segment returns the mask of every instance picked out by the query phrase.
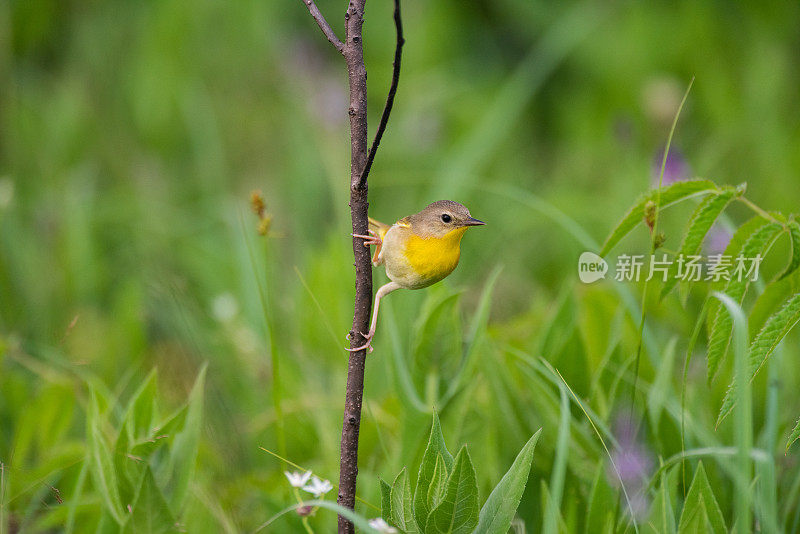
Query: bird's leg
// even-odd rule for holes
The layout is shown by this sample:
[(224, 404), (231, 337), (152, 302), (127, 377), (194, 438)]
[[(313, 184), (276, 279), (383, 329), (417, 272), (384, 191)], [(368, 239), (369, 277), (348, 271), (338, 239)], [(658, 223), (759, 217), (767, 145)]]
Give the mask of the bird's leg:
[(366, 339), (366, 343), (361, 346), (353, 348), (346, 348), (347, 351), (354, 352), (365, 349), (369, 349), (370, 354), (373, 350), (371, 342), (375, 334), (376, 329), (379, 305), (381, 298), (393, 291), (401, 288), (401, 286), (395, 282), (392, 281), (380, 287), (376, 293), (374, 306), (370, 328), (369, 332), (365, 334), (361, 333)]
[(382, 245), (382, 240), (372, 229), (368, 230), (369, 235), (355, 234), (351, 234), (351, 236), (358, 238), (364, 239), (364, 246), (377, 245), (379, 246)]

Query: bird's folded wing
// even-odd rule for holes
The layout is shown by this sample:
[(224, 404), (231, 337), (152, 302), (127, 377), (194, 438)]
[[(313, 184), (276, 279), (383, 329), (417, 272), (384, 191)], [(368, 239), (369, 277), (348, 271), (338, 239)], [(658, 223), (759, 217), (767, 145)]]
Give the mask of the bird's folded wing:
[[(382, 241), (384, 238), (387, 232), (392, 226), (385, 224), (370, 217), (369, 220), (369, 229), (373, 231)], [(382, 262), (380, 256), (382, 245), (378, 244), (376, 247), (375, 252), (372, 259), (372, 263), (377, 266)]]

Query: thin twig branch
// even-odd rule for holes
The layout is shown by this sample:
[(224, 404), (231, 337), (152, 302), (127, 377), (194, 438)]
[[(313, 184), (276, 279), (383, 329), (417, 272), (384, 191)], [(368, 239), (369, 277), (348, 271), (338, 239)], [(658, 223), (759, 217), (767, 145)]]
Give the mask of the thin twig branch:
[(360, 177), (359, 186), (365, 183), (372, 166), (373, 161), (387, 124), (393, 105), (398, 86), (401, 66), (402, 48), (405, 42), (403, 34), (402, 22), (400, 8), (400, 0), (394, 0), (394, 20), (396, 28), (396, 44), (392, 78), (387, 98), (376, 134), (369, 152), (367, 161), (364, 169)]
[(344, 45), (338, 38), (333, 30), (315, 4), (313, 0), (301, 0), (307, 7), (310, 13), (328, 40), (340, 53), (343, 51)]
[[(366, 0), (350, 0), (345, 16), (346, 38), (342, 51), (347, 65), (350, 99), (348, 112), (350, 121), (351, 143), (350, 207), (353, 234), (363, 234), (368, 231), (368, 182), (360, 182), (368, 154), (367, 105), (367, 74), (363, 56), (362, 35), (363, 18)], [(367, 351), (363, 349), (349, 354), (340, 451), (340, 470), (338, 504), (354, 510), (358, 467), (358, 449)], [(372, 301), (372, 267), (369, 251), (358, 237), (352, 239), (356, 275), (353, 324), (350, 333), (351, 349), (362, 345), (367, 342), (362, 333), (367, 332)], [(343, 516), (338, 516), (338, 534), (354, 534), (354, 525)]]
[[(399, 0), (394, 0), (395, 6), (394, 17), (397, 33), (397, 41), (392, 80), (388, 96), (372, 147), (368, 152), (366, 69), (363, 56), (362, 33), (364, 11), (366, 0), (350, 0), (345, 15), (345, 42), (340, 42), (312, 0), (303, 0), (312, 15), (327, 38), (343, 55), (347, 66), (350, 99), (348, 112), (350, 121), (351, 143), (350, 205), (353, 234), (366, 234), (368, 230), (368, 191), (367, 178), (391, 111), (398, 85), (403, 39)], [(349, 354), (341, 443), (339, 488), (337, 502), (343, 507), (354, 509), (358, 468), (358, 446), (362, 409), (366, 356), (366, 348)], [(364, 247), (362, 239), (354, 237), (352, 243), (356, 276), (353, 322), (349, 337), (351, 349), (365, 344), (366, 340), (363, 333), (368, 330), (372, 299), (372, 266), (368, 248)], [(354, 525), (343, 516), (338, 516), (338, 534), (354, 534)]]

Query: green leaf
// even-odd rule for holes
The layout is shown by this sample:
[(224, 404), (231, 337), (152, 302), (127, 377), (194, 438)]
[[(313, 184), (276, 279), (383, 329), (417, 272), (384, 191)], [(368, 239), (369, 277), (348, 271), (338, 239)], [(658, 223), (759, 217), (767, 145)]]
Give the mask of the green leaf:
[(379, 478), (380, 487), (381, 493), (381, 517), (389, 523), (392, 513), (391, 498), (391, 486), (381, 478)]
[(788, 227), (791, 240), (792, 254), (789, 264), (784, 272), (779, 278), (782, 279), (787, 277), (800, 267), (800, 224), (797, 220), (793, 220), (788, 223)]
[(478, 524), (474, 532), (478, 534), (506, 534), (517, 510), (527, 481), (533, 459), (534, 450), (541, 432), (541, 428), (532, 436), (517, 456), (513, 464), (493, 490), (480, 512)]
[(440, 502), (444, 495), (448, 476), (447, 468), (445, 466), (444, 461), (441, 455), (437, 455), (434, 471), (428, 491), (427, 496), (427, 503), (429, 511), (434, 509)]
[(431, 431), (428, 443), (421, 462), (413, 499), (415, 520), (419, 529), (424, 530), (431, 508), (428, 503), (429, 490), (433, 480), (438, 456), (444, 463), (446, 477), (453, 464), (454, 459), (446, 447), (442, 433), (438, 414), (434, 413)]
[(123, 422), (128, 434), (129, 438), (133, 440), (150, 437), (157, 416), (157, 412), (155, 404), (156, 398), (157, 375), (154, 369), (148, 375), (130, 399), (123, 417)]
[(756, 299), (750, 311), (748, 318), (749, 332), (753, 339), (763, 327), (771, 315), (785, 303), (788, 298), (800, 291), (800, 273), (796, 273), (788, 277), (774, 281), (768, 284)]
[(180, 512), (188, 492), (189, 483), (195, 466), (201, 430), (203, 407), (203, 396), (205, 379), (207, 367), (203, 366), (197, 377), (189, 396), (187, 412), (183, 427), (175, 436), (173, 444), (170, 450), (169, 465), (170, 481), (168, 486), (171, 490), (170, 499), (171, 508), (176, 514)]
[(799, 439), (800, 439), (800, 417), (795, 426), (788, 439), (786, 447), (787, 452), (793, 443)]
[(647, 408), (649, 417), (653, 428), (658, 428), (659, 422), (663, 408), (669, 396), (674, 366), (674, 362), (676, 350), (677, 337), (673, 337), (669, 341), (661, 356), (661, 360), (658, 365), (657, 373), (652, 385), (647, 394), (648, 399)]
[[(716, 306), (716, 311), (709, 336), (708, 353), (708, 380), (710, 385), (716, 375), (721, 364), (729, 349), (732, 336), (733, 321), (725, 307)], [(773, 222), (765, 224), (756, 230), (744, 243), (739, 254), (745, 258), (754, 258), (758, 255), (764, 257), (771, 246), (780, 234), (783, 228), (778, 222)], [(749, 275), (740, 280), (732, 276), (730, 280), (726, 283), (724, 291), (734, 302), (741, 306), (750, 283)]]
[[(688, 257), (699, 253), (704, 239), (710, 229), (719, 216), (734, 198), (742, 194), (744, 187), (739, 188), (725, 187), (718, 193), (710, 195), (699, 204), (690, 218), (681, 244), (678, 251), (678, 256)], [(666, 282), (662, 288), (660, 298), (664, 298), (678, 282), (678, 264), (673, 262)]]
[(428, 518), (425, 532), (436, 534), (470, 534), (477, 523), (479, 511), (477, 482), (475, 470), (465, 445), (463, 446), (456, 457), (453, 469), (447, 481), (445, 494), (442, 500), (431, 512)]
[(170, 532), (179, 532), (175, 519), (171, 512), (164, 496), (157, 484), (149, 466), (147, 466), (136, 499), (131, 509), (131, 514), (122, 532), (126, 534), (130, 533), (141, 534), (158, 534)]
[(683, 514), (681, 518), (681, 523), (679, 527), (678, 534), (711, 534), (713, 531), (709, 521), (705, 503), (701, 497), (692, 508), (690, 513), (686, 514), (685, 521)]
[[(731, 238), (723, 254), (727, 256), (734, 257), (739, 254), (746, 241), (757, 231), (770, 221), (758, 215), (756, 215), (748, 220), (737, 228)], [(707, 316), (709, 319), (706, 324), (708, 334), (710, 335), (713, 325), (713, 320), (721, 304), (717, 299), (710, 299), (708, 303), (708, 312)], [(711, 291), (722, 291), (725, 284), (725, 280), (711, 281)]]
[(93, 387), (90, 392), (91, 396), (87, 421), (87, 430), (90, 459), (90, 469), (95, 486), (105, 502), (105, 510), (121, 525), (124, 521), (124, 510), (119, 492), (117, 475), (108, 442), (102, 431), (97, 398)]
[[(658, 194), (658, 189), (654, 189), (641, 196), (625, 215), (606, 240), (598, 255), (605, 257), (615, 245), (637, 225), (643, 221), (645, 204), (650, 201), (656, 201)], [(660, 208), (663, 209), (689, 197), (718, 190), (716, 184), (707, 180), (690, 180), (676, 183), (661, 189), (660, 200)]]
[(613, 515), (613, 511), (616, 505), (617, 498), (615, 493), (606, 481), (605, 470), (602, 463), (598, 463), (589, 497), (585, 526), (585, 533), (596, 532), (597, 525), (604, 525), (609, 514)]
[(407, 534), (417, 533), (418, 531), (415, 524), (413, 511), (409, 477), (404, 467), (394, 480), (392, 485), (390, 498), (391, 502), (391, 516), (387, 521)]
[(555, 533), (560, 534), (569, 534), (563, 517), (560, 511), (556, 508), (549, 488), (545, 480), (540, 480), (541, 509), (546, 511), (550, 510), (553, 515), (553, 523), (548, 526), (546, 522), (542, 530), (542, 534), (551, 534)]
[(701, 461), (699, 462), (697, 470), (689, 489), (679, 523), (679, 533), (697, 532), (694, 528), (699, 524), (705, 526), (707, 522), (711, 527), (713, 534), (725, 534), (727, 531), (722, 513), (707, 478)]
[[(749, 349), (749, 380), (752, 380), (765, 364), (769, 357), (787, 334), (800, 320), (800, 293), (797, 293), (785, 303), (781, 309), (770, 317), (755, 338)], [(735, 376), (726, 393), (715, 425), (719, 426), (721, 422), (732, 410), (736, 401), (735, 388), (736, 378)]]
[(671, 501), (666, 470), (662, 470), (660, 477), (660, 487), (655, 499), (651, 508), (649, 521), (642, 531), (646, 532), (651, 532), (661, 534), (674, 534), (676, 531), (675, 519)]

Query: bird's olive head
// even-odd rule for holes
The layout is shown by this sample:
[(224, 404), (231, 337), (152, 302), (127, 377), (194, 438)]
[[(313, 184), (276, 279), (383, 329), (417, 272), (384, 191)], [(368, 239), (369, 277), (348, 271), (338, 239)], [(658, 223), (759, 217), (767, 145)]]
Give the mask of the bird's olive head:
[(456, 229), (482, 225), (486, 223), (472, 217), (468, 209), (460, 203), (448, 200), (440, 200), (429, 205), (419, 213), (413, 215), (408, 218), (413, 230), (420, 235), (441, 237)]

